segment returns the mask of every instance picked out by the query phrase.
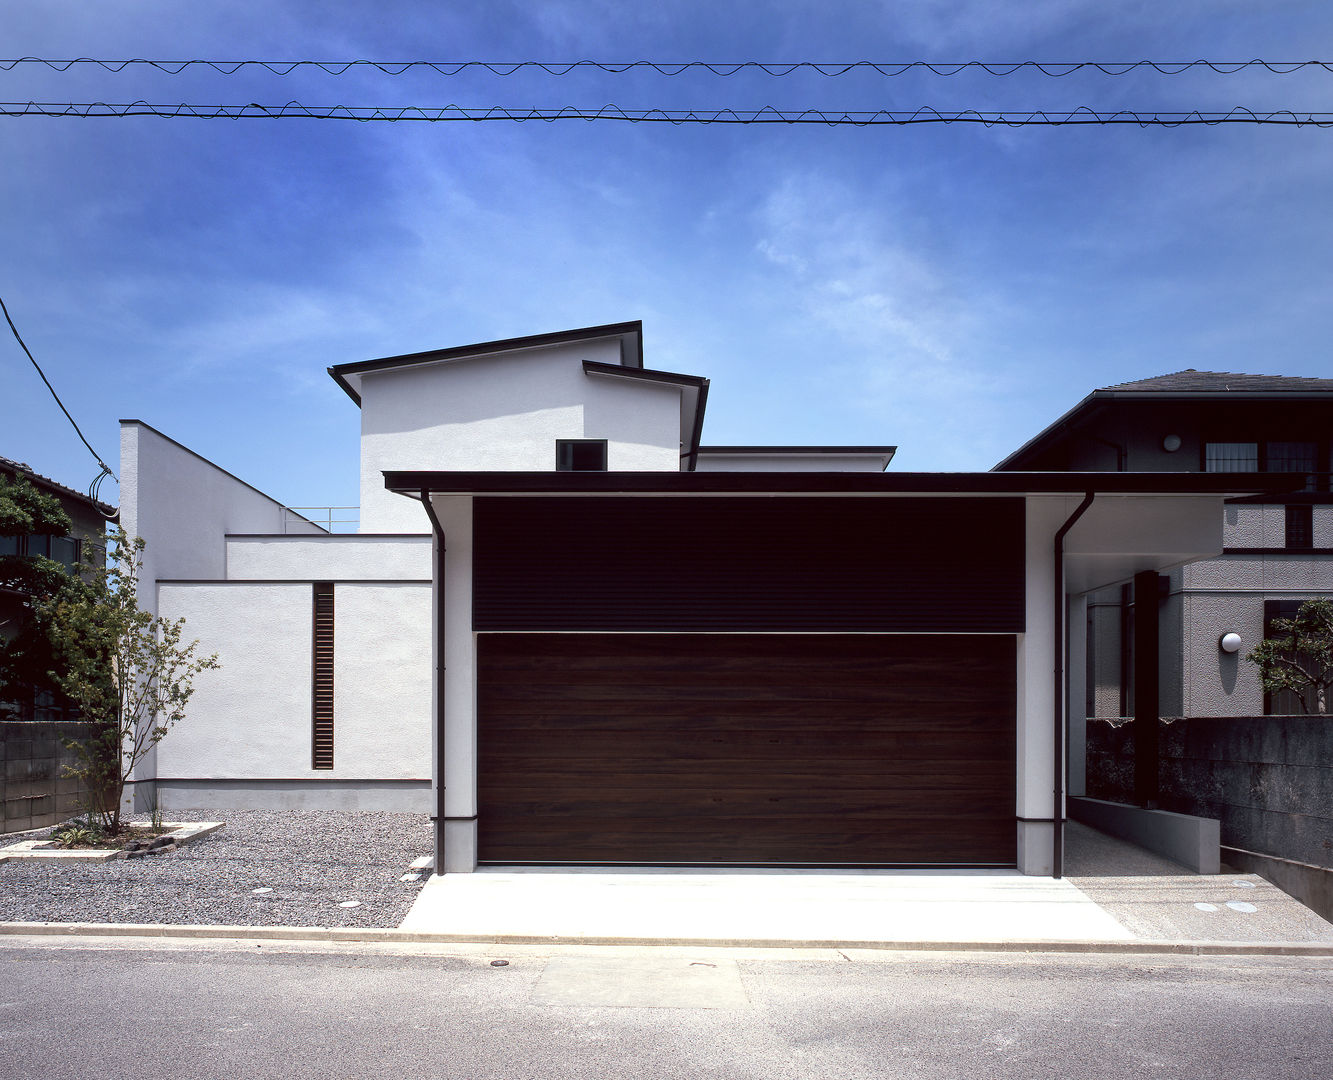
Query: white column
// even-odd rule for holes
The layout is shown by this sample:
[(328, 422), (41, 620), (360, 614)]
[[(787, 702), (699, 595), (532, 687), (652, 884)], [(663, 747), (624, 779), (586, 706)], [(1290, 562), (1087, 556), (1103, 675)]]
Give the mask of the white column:
[(476, 652), (472, 621), (473, 502), (471, 496), (442, 496), (431, 499), (446, 537), (445, 572), (442, 584), (444, 611), (443, 628), (443, 693), (437, 687), (436, 738), (444, 738), (445, 775), (434, 780), (445, 784), (444, 811), (446, 821), (439, 823), (444, 831), (445, 865), (436, 872), (454, 873), (474, 871), (477, 859), (476, 720)]
[(1017, 763), (1016, 808), (1018, 843), (1018, 869), (1026, 875), (1047, 876), (1053, 873), (1053, 761), (1054, 661), (1055, 629), (1053, 567), (1053, 535), (1078, 506), (1080, 498), (1029, 496), (1027, 500), (1026, 535), (1026, 632), (1019, 638), (1017, 684)]

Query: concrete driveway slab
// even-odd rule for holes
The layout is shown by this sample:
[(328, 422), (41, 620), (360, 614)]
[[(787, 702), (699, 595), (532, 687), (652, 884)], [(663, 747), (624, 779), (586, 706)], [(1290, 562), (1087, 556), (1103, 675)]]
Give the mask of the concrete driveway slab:
[(766, 942), (1027, 941), (1130, 940), (1134, 935), (1071, 883), (1001, 871), (942, 872), (901, 871), (569, 870), (509, 868), (430, 878), (401, 927), (406, 930), (439, 932), (487, 938), (525, 936), (563, 939), (703, 941), (761, 944)]

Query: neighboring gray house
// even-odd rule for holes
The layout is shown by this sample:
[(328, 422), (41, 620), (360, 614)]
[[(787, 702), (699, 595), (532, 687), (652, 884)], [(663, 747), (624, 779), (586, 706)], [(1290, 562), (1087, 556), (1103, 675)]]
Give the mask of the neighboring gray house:
[(855, 866), (1016, 866), (1030, 874), (1059, 873), (1064, 775), (1062, 657), (1067, 596), (1221, 552), (1224, 498), (1267, 490), (1267, 479), (1140, 472), (884, 473), (893, 447), (711, 447), (701, 443), (709, 380), (645, 367), (640, 323), (629, 322), (340, 365), (329, 372), (361, 411), (360, 532), (333, 536), (138, 420), (122, 422), (122, 500), (125, 528), (149, 541), (144, 594), (222, 657), (222, 669), (199, 681), (191, 712), (135, 777), (168, 807), (261, 805), (398, 807), (430, 811), (437, 825), (437, 868), (469, 872), (480, 862)]
[[(1049, 470), (1196, 473), (1299, 473), (1306, 478), (1300, 491), (1232, 502), (1225, 508), (1222, 555), (1173, 569), (1158, 583), (1160, 710), (1161, 717), (1244, 716), (1301, 711), (1293, 695), (1265, 696), (1256, 668), (1243, 659), (1263, 638), (1268, 620), (1293, 613), (1306, 598), (1333, 595), (1333, 497), (1329, 486), (1333, 431), (1333, 379), (1206, 372), (1188, 370), (1099, 389), (995, 467), (997, 471)], [(1086, 597), (1087, 677), (1082, 702), (1088, 717), (1125, 717), (1133, 713), (1133, 612), (1138, 599), (1128, 581)], [(1219, 643), (1225, 634), (1239, 635), (1238, 650), (1224, 652)]]

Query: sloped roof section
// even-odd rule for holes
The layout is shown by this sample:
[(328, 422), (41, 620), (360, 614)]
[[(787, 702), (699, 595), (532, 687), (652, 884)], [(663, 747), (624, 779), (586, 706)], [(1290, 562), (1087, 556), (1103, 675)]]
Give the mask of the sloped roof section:
[(642, 368), (642, 321), (626, 322), (480, 343), (337, 365), (326, 370), (357, 405), (361, 405), (361, 375), (368, 373), (484, 356), (571, 343), (615, 338), (619, 340), (623, 366), (631, 368)]
[(1223, 392), (1260, 393), (1284, 393), (1333, 392), (1333, 379), (1254, 374), (1200, 371), (1192, 368), (1176, 372), (1101, 388), (1106, 391), (1123, 392), (1188, 393), (1219, 393)]

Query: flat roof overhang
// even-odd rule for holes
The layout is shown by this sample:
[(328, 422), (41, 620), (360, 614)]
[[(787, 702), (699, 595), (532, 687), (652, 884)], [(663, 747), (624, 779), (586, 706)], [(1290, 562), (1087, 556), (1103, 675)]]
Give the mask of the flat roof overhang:
[(1301, 474), (1269, 473), (979, 472), (975, 473), (735, 472), (603, 472), (385, 471), (386, 489), (417, 498), (424, 492), (436, 495), (613, 495), (636, 494), (681, 495), (732, 494), (885, 495), (1083, 495), (1088, 492), (1119, 495), (1205, 495), (1228, 498), (1299, 491), (1306, 481)]
[[(1223, 505), (1227, 499), (1301, 489), (1305, 478), (1297, 474), (1134, 473), (845, 473), (485, 472), (393, 471), (384, 473), (387, 489), (425, 502), (439, 496), (637, 497), (943, 497), (947, 498), (1022, 497), (1028, 500), (1030, 542), (1042, 543), (1037, 534), (1054, 533), (1090, 492), (1094, 500), (1069, 531), (1063, 543), (1066, 589), (1072, 596), (1124, 581), (1145, 570), (1161, 571), (1222, 553)], [(986, 544), (986, 523), (979, 520), (976, 543)]]

